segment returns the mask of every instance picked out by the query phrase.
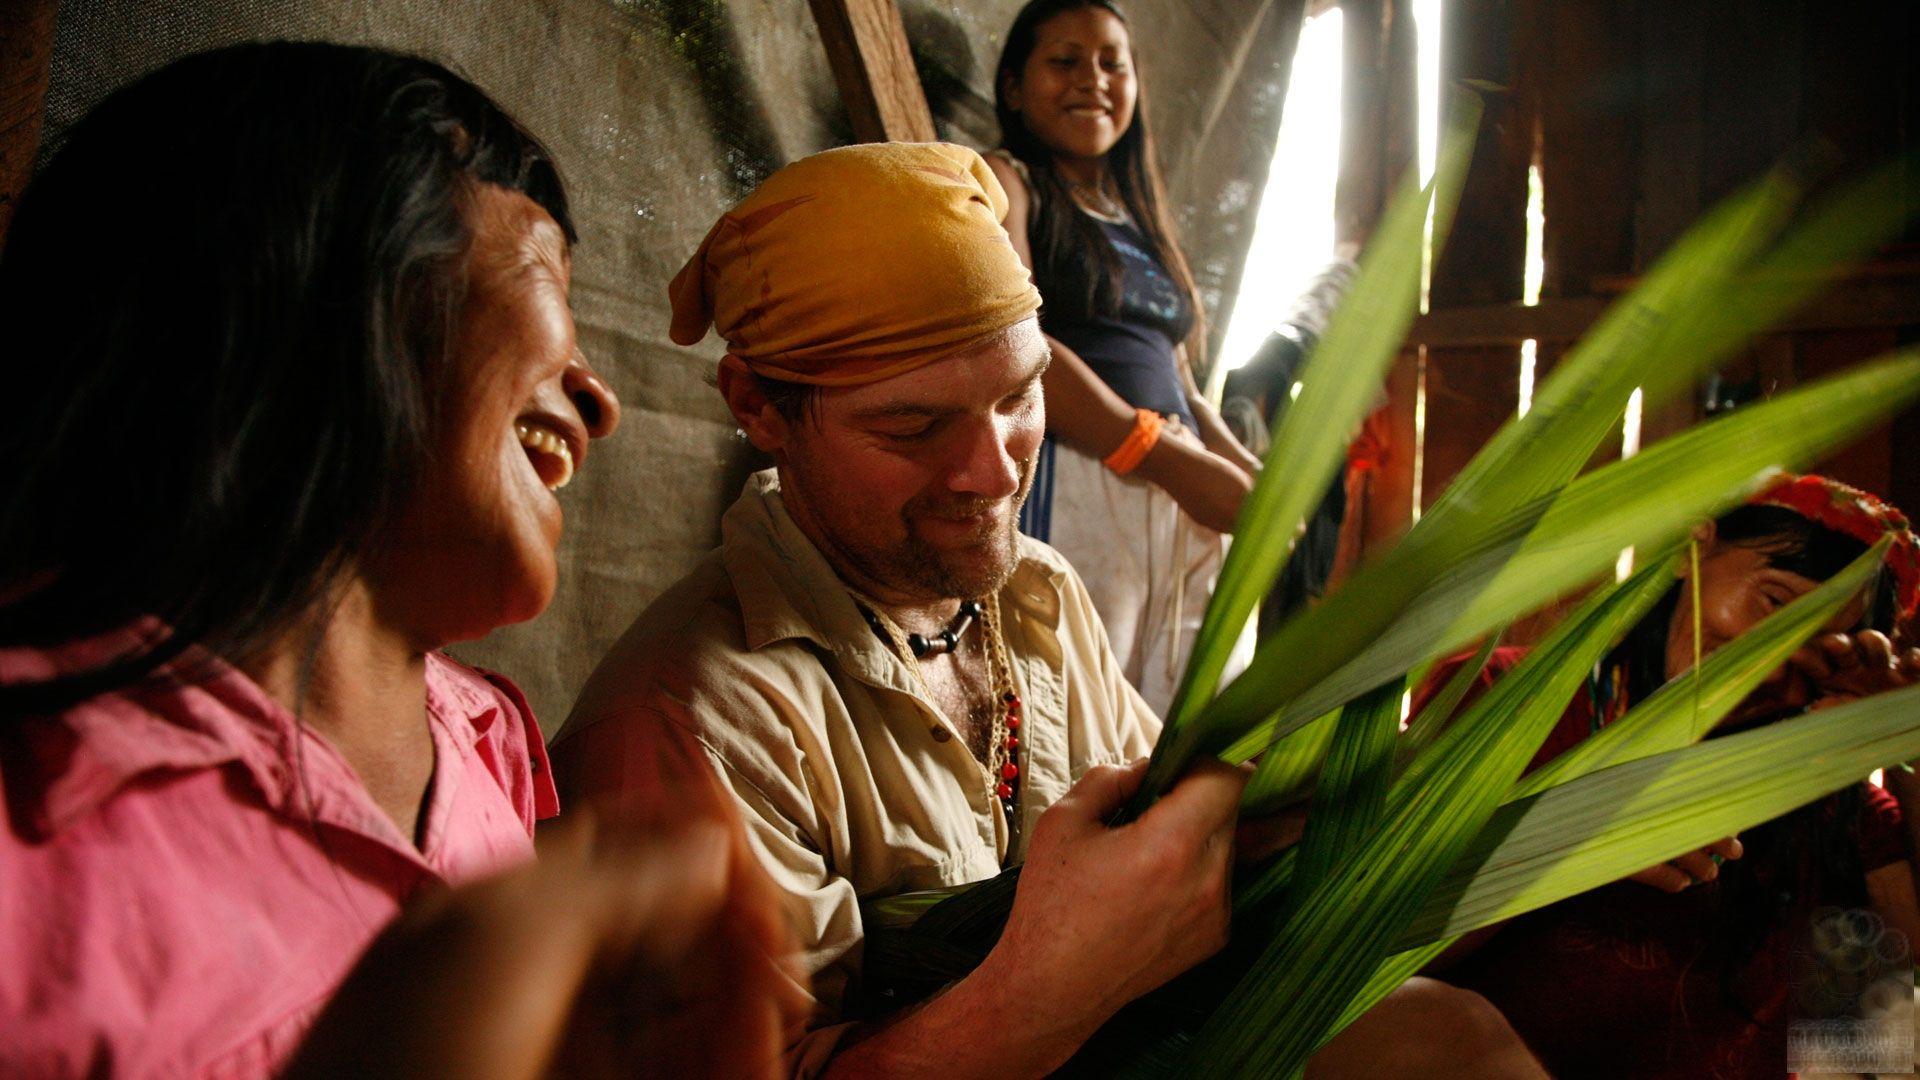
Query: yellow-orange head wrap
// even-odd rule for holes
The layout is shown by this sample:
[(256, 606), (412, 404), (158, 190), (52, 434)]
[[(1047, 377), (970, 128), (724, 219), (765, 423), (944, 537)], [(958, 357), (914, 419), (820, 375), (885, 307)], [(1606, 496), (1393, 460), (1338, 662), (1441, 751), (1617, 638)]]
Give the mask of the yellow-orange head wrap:
[(671, 338), (681, 345), (695, 344), (713, 327), (728, 344), (728, 361), (766, 377), (829, 386), (866, 384), (917, 368), (1033, 315), (1041, 300), (1001, 224), (1007, 208), (1005, 192), (980, 156), (968, 148), (947, 144), (882, 143), (842, 147), (807, 157), (782, 168), (717, 223), (668, 288), (673, 311)]

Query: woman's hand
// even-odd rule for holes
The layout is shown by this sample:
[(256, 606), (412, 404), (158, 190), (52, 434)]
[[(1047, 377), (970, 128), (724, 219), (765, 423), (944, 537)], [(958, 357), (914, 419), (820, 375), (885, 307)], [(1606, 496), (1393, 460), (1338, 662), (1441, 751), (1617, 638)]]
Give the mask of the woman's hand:
[(1853, 634), (1837, 632), (1824, 633), (1807, 642), (1763, 682), (1721, 725), (1727, 729), (1739, 729), (1770, 718), (1830, 707), (1920, 681), (1920, 648), (1912, 648), (1877, 631), (1868, 630)]
[(1814, 696), (1810, 708), (1819, 709), (1909, 685), (1920, 678), (1920, 648), (1904, 647), (1879, 631), (1869, 630), (1852, 635), (1837, 633), (1823, 634), (1801, 650), (1789, 661), (1811, 685)]
[(1136, 473), (1165, 490), (1187, 515), (1203, 526), (1221, 533), (1231, 533), (1242, 505), (1253, 487), (1253, 478), (1238, 466), (1191, 440), (1173, 436), (1163, 436), (1140, 464)]
[(1720, 862), (1741, 858), (1744, 849), (1737, 837), (1728, 837), (1697, 851), (1690, 852), (1632, 875), (1629, 879), (1670, 893), (1679, 893), (1694, 885), (1714, 880), (1718, 876)]
[(786, 1027), (797, 1019), (804, 1000), (786, 966), (790, 945), (787, 928), (735, 822), (710, 818), (648, 829), (607, 821), (580, 809), (543, 834), (538, 862), (412, 904), (373, 944), (335, 996), (289, 1070), (287, 1076), (434, 1077), (527, 1080), (554, 1072), (580, 1076), (631, 1075), (640, 1070), (670, 1075), (763, 1076), (778, 1072)]

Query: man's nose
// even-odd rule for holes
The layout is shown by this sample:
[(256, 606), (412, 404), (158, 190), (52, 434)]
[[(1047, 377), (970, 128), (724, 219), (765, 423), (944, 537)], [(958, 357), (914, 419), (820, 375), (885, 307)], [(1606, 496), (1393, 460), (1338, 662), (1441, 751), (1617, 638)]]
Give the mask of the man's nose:
[(1008, 443), (1009, 434), (996, 419), (982, 419), (970, 423), (961, 446), (956, 450), (957, 459), (947, 484), (952, 491), (991, 499), (1005, 498), (1015, 493), (1019, 485), (1019, 463), (1011, 452)]

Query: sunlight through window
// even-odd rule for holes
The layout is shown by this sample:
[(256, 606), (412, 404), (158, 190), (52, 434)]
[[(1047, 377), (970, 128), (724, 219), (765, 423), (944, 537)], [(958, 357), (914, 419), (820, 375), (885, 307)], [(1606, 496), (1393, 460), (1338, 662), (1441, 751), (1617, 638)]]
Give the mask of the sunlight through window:
[(1291, 72), (1282, 123), (1241, 281), (1221, 349), (1222, 372), (1243, 366), (1275, 328), (1273, 321), (1331, 260), (1334, 247), (1334, 194), (1339, 171), (1342, 98), (1342, 12), (1336, 7), (1308, 21), (1302, 29)]

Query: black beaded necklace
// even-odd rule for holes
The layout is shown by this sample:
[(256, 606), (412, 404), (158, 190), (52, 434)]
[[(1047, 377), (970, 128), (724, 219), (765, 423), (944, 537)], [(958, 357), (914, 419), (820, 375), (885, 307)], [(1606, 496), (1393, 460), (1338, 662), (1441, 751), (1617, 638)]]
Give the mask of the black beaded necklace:
[[(955, 617), (946, 628), (929, 637), (918, 633), (906, 634), (906, 642), (915, 659), (955, 651), (961, 638), (983, 611), (982, 605), (976, 600), (966, 600), (961, 602)], [(889, 640), (887, 632), (876, 614), (864, 605), (857, 605), (873, 632), (884, 641)]]

